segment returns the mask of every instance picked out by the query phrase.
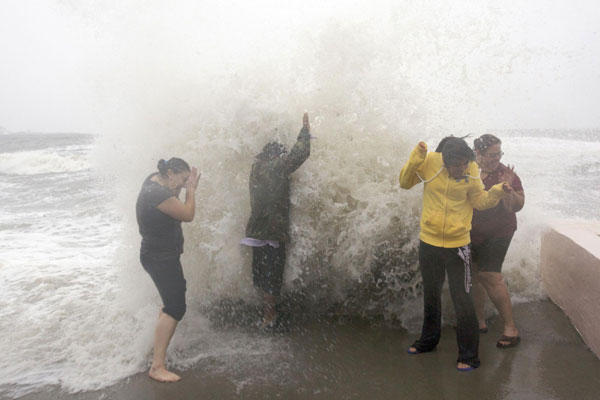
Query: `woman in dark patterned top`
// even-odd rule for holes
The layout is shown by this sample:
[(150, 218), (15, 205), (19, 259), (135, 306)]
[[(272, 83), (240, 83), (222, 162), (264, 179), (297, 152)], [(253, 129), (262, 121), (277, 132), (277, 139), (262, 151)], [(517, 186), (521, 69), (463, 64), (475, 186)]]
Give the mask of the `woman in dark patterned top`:
[(471, 234), (473, 263), (478, 272), (475, 276), (475, 283), (473, 287), (473, 299), (479, 323), (480, 332), (487, 333), (487, 326), (485, 320), (484, 307), (487, 294), (497, 309), (504, 322), (503, 334), (497, 343), (497, 347), (502, 348), (514, 347), (519, 343), (520, 337), (512, 316), (512, 307), (509, 293), (501, 273), (502, 265), (513, 235), (517, 228), (516, 213), (524, 206), (524, 192), (520, 179), (514, 171), (514, 167), (507, 166), (499, 162), (503, 154), (501, 147), (502, 141), (492, 134), (486, 134), (475, 140), (474, 145), (477, 158), (477, 162), (481, 169), (480, 174), (486, 190), (498, 182), (507, 182), (515, 189), (501, 201), (499, 205), (494, 208), (483, 211), (474, 211)]
[[(163, 382), (173, 382), (179, 380), (179, 376), (167, 370), (165, 366), (166, 350), (178, 323), (182, 318), (186, 309), (185, 295), (186, 285), (179, 257), (183, 251), (183, 237), (181, 222), (191, 222), (195, 214), (195, 192), (200, 176), (195, 167), (190, 169), (189, 165), (183, 160), (178, 158), (171, 158), (168, 162), (161, 159), (158, 163), (158, 173), (154, 173), (147, 177), (143, 184), (136, 203), (136, 216), (142, 238), (140, 254), (141, 263), (156, 285), (164, 306), (160, 311), (155, 333), (153, 360), (149, 375), (153, 379)], [(178, 197), (182, 188), (186, 189), (185, 202), (181, 202)]]

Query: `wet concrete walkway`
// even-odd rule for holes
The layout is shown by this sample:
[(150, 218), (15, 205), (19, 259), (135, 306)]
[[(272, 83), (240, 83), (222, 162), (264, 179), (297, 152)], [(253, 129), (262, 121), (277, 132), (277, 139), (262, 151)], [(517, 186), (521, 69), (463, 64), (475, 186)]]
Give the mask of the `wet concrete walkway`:
[[(183, 381), (173, 384), (162, 384), (151, 381), (145, 374), (138, 374), (119, 384), (101, 391), (67, 394), (55, 389), (22, 397), (27, 400), (58, 399), (86, 400), (90, 399), (161, 400), (194, 399), (450, 399), (495, 399), (540, 400), (563, 399), (593, 400), (600, 399), (600, 361), (586, 346), (560, 309), (549, 301), (541, 301), (516, 306), (514, 312), (523, 342), (516, 348), (500, 350), (494, 346), (501, 333), (501, 324), (497, 318), (491, 325), (489, 333), (481, 335), (480, 354), (482, 365), (479, 369), (468, 373), (455, 371), (456, 353), (455, 330), (451, 327), (444, 327), (442, 340), (436, 351), (419, 355), (408, 355), (405, 350), (416, 337), (403, 330), (370, 326), (364, 323), (351, 322), (340, 324), (310, 322), (283, 337), (288, 353), (287, 362), (278, 366), (277, 361), (264, 367), (271, 368), (273, 379), (245, 384), (234, 382), (226, 372), (217, 372), (208, 365), (201, 365), (182, 373)], [(280, 374), (279, 367), (287, 372)]]

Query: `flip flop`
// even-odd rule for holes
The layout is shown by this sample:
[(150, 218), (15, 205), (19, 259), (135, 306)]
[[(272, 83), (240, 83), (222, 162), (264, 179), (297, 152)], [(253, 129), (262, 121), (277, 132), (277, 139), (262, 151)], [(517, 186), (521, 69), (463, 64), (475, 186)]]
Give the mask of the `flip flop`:
[(411, 346), (407, 348), (407, 353), (411, 355), (414, 355), (419, 354), (422, 352), (417, 349), (415, 347), (413, 351), (411, 348), (413, 346)]
[[(509, 348), (516, 347), (520, 342), (520, 337), (518, 336), (510, 336), (502, 335), (502, 336), (497, 342), (496, 347), (504, 349)], [(506, 343), (501, 343), (503, 342), (508, 342)]]
[(457, 370), (461, 372), (466, 372), (471, 371), (475, 369), (475, 367), (468, 365), (468, 367), (464, 367), (462, 368), (457, 366)]

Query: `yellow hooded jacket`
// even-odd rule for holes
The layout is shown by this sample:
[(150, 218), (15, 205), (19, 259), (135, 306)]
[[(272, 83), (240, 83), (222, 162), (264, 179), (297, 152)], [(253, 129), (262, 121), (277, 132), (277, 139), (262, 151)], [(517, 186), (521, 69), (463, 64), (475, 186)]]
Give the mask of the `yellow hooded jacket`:
[(464, 246), (470, 243), (470, 234), (473, 209), (482, 210), (496, 206), (505, 194), (500, 183), (485, 191), (484, 186), (480, 178), (478, 165), (474, 162), (470, 162), (465, 172), (466, 177), (459, 180), (450, 177), (443, 165), (442, 154), (437, 152), (430, 152), (417, 146), (411, 153), (400, 174), (400, 186), (405, 189), (409, 189), (419, 183), (424, 182), (423, 204), (420, 225), (420, 239), (424, 242), (433, 246), (448, 248), (456, 248)]

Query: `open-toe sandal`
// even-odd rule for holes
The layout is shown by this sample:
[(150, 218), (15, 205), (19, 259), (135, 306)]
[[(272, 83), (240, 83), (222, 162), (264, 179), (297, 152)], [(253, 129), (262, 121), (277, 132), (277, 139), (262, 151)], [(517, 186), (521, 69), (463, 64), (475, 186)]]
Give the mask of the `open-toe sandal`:
[(520, 342), (520, 337), (518, 336), (510, 336), (502, 335), (502, 337), (497, 341), (496, 346), (498, 348), (503, 348), (501, 349), (516, 347)]

